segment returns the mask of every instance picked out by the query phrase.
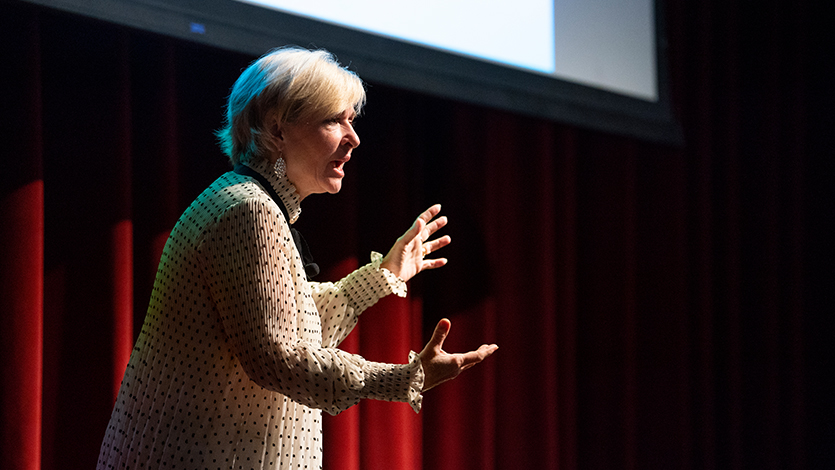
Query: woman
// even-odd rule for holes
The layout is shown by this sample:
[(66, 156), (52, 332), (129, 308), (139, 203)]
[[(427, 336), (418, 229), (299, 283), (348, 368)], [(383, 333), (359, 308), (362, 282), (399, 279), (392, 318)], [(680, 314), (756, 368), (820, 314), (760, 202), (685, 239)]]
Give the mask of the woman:
[(325, 52), (284, 47), (263, 56), (243, 72), (230, 93), (225, 126), (217, 135), (236, 169), (221, 176), (191, 204), (174, 227), (162, 255), (147, 315), (126, 371), (100, 453), (98, 468), (226, 468), (321, 468), (321, 410), (336, 415), (364, 398), (408, 402), (417, 413), (421, 406), (421, 393), (473, 366), (497, 350), (492, 344), (464, 354), (446, 354), (441, 348), (451, 323), (442, 319), (422, 353), (411, 353), (406, 364), (378, 364), (336, 348), (356, 324), (360, 313), (387, 294), (406, 295), (406, 281), (422, 270), (442, 267), (447, 260), (423, 258), (451, 242), (448, 236), (429, 240), (447, 221), (437, 204), (421, 214), (385, 257), (372, 252), (372, 262), (336, 283), (318, 283), (307, 280), (317, 269), (307, 255), (305, 242), (289, 227), (300, 217), (300, 202), (311, 194), (339, 192), (346, 164), (360, 141), (351, 124), (365, 102), (363, 83)]

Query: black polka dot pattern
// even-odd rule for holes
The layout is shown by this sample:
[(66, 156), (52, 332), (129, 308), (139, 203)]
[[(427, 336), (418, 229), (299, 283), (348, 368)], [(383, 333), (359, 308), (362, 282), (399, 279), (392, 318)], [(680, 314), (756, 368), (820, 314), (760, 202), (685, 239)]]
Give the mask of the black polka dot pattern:
[[(416, 412), (420, 410), (423, 373), (418, 356), (412, 352), (406, 365), (375, 363), (336, 348), (356, 324), (360, 313), (390, 292), (405, 297), (406, 285), (380, 266), (381, 255), (372, 253), (372, 262), (336, 283), (313, 283), (305, 280), (303, 265), (291, 237), (288, 224), (274, 202), (252, 178), (229, 172), (219, 178), (191, 204), (178, 221), (164, 248), (144, 325), (132, 353), (100, 452), (98, 469), (314, 469), (322, 467), (321, 409), (335, 415), (365, 398), (408, 402)], [(260, 161), (251, 166), (268, 179), (286, 206), (292, 223), (300, 216), (299, 198), (290, 182)]]

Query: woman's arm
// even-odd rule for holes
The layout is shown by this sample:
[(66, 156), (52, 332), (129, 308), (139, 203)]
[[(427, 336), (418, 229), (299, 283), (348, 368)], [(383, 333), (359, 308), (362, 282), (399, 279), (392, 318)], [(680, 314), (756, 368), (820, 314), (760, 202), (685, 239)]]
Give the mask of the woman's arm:
[(322, 321), (323, 345), (327, 347), (336, 347), (342, 342), (355, 326), (361, 313), (375, 304), (380, 299), (392, 293), (400, 297), (405, 297), (407, 293), (407, 287), (405, 282), (399, 279), (387, 270), (380, 268), (382, 257), (380, 253), (372, 252), (370, 263), (356, 270), (341, 280), (335, 283), (309, 283)]
[(381, 298), (391, 293), (405, 298), (407, 288), (405, 282), (423, 270), (437, 268), (446, 264), (447, 260), (443, 258), (433, 259), (425, 259), (426, 255), (448, 245), (451, 240), (449, 236), (440, 237), (434, 240), (429, 240), (432, 235), (447, 224), (447, 217), (437, 217), (441, 209), (441, 205), (435, 204), (421, 214), (403, 236), (399, 237), (384, 259), (377, 253), (372, 253), (372, 262), (356, 271), (337, 283), (310, 283), (318, 310), (322, 318), (323, 338), (325, 346), (338, 346), (356, 325), (359, 314), (374, 304)]
[(420, 390), (423, 378), (419, 359), (415, 354), (408, 364), (384, 364), (367, 361), (361, 357), (335, 348), (322, 347), (318, 341), (302, 338), (305, 329), (316, 325), (305, 316), (318, 313), (303, 311), (304, 295), (295, 287), (304, 282), (303, 271), (296, 270), (295, 251), (289, 229), (273, 203), (263, 199), (248, 199), (229, 208), (219, 218), (212, 230), (206, 234), (199, 248), (203, 271), (232, 350), (251, 379), (261, 386), (281, 393), (305, 405), (335, 414), (366, 398), (410, 402), (417, 412), (420, 405)]

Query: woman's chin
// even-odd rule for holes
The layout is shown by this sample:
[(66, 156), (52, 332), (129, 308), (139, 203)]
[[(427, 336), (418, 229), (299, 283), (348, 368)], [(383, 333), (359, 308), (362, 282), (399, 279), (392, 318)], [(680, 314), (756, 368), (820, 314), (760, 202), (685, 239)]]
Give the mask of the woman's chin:
[(328, 193), (333, 194), (340, 192), (342, 185), (342, 180), (341, 178), (331, 183)]
[(335, 194), (341, 191), (342, 185), (342, 177), (329, 177), (323, 183), (325, 184), (321, 184), (319, 193)]

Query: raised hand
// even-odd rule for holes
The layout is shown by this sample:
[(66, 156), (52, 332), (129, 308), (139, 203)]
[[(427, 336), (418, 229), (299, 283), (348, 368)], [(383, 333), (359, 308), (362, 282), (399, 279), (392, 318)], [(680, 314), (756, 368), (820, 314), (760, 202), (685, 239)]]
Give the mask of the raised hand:
[(426, 269), (434, 269), (444, 266), (447, 262), (447, 258), (426, 259), (426, 256), (449, 244), (452, 240), (448, 235), (432, 240), (428, 240), (435, 232), (446, 225), (448, 221), (445, 216), (437, 217), (441, 209), (440, 204), (436, 204), (425, 211), (419, 216), (405, 234), (399, 237), (381, 263), (381, 267), (386, 268), (401, 279), (407, 281), (420, 272)]

